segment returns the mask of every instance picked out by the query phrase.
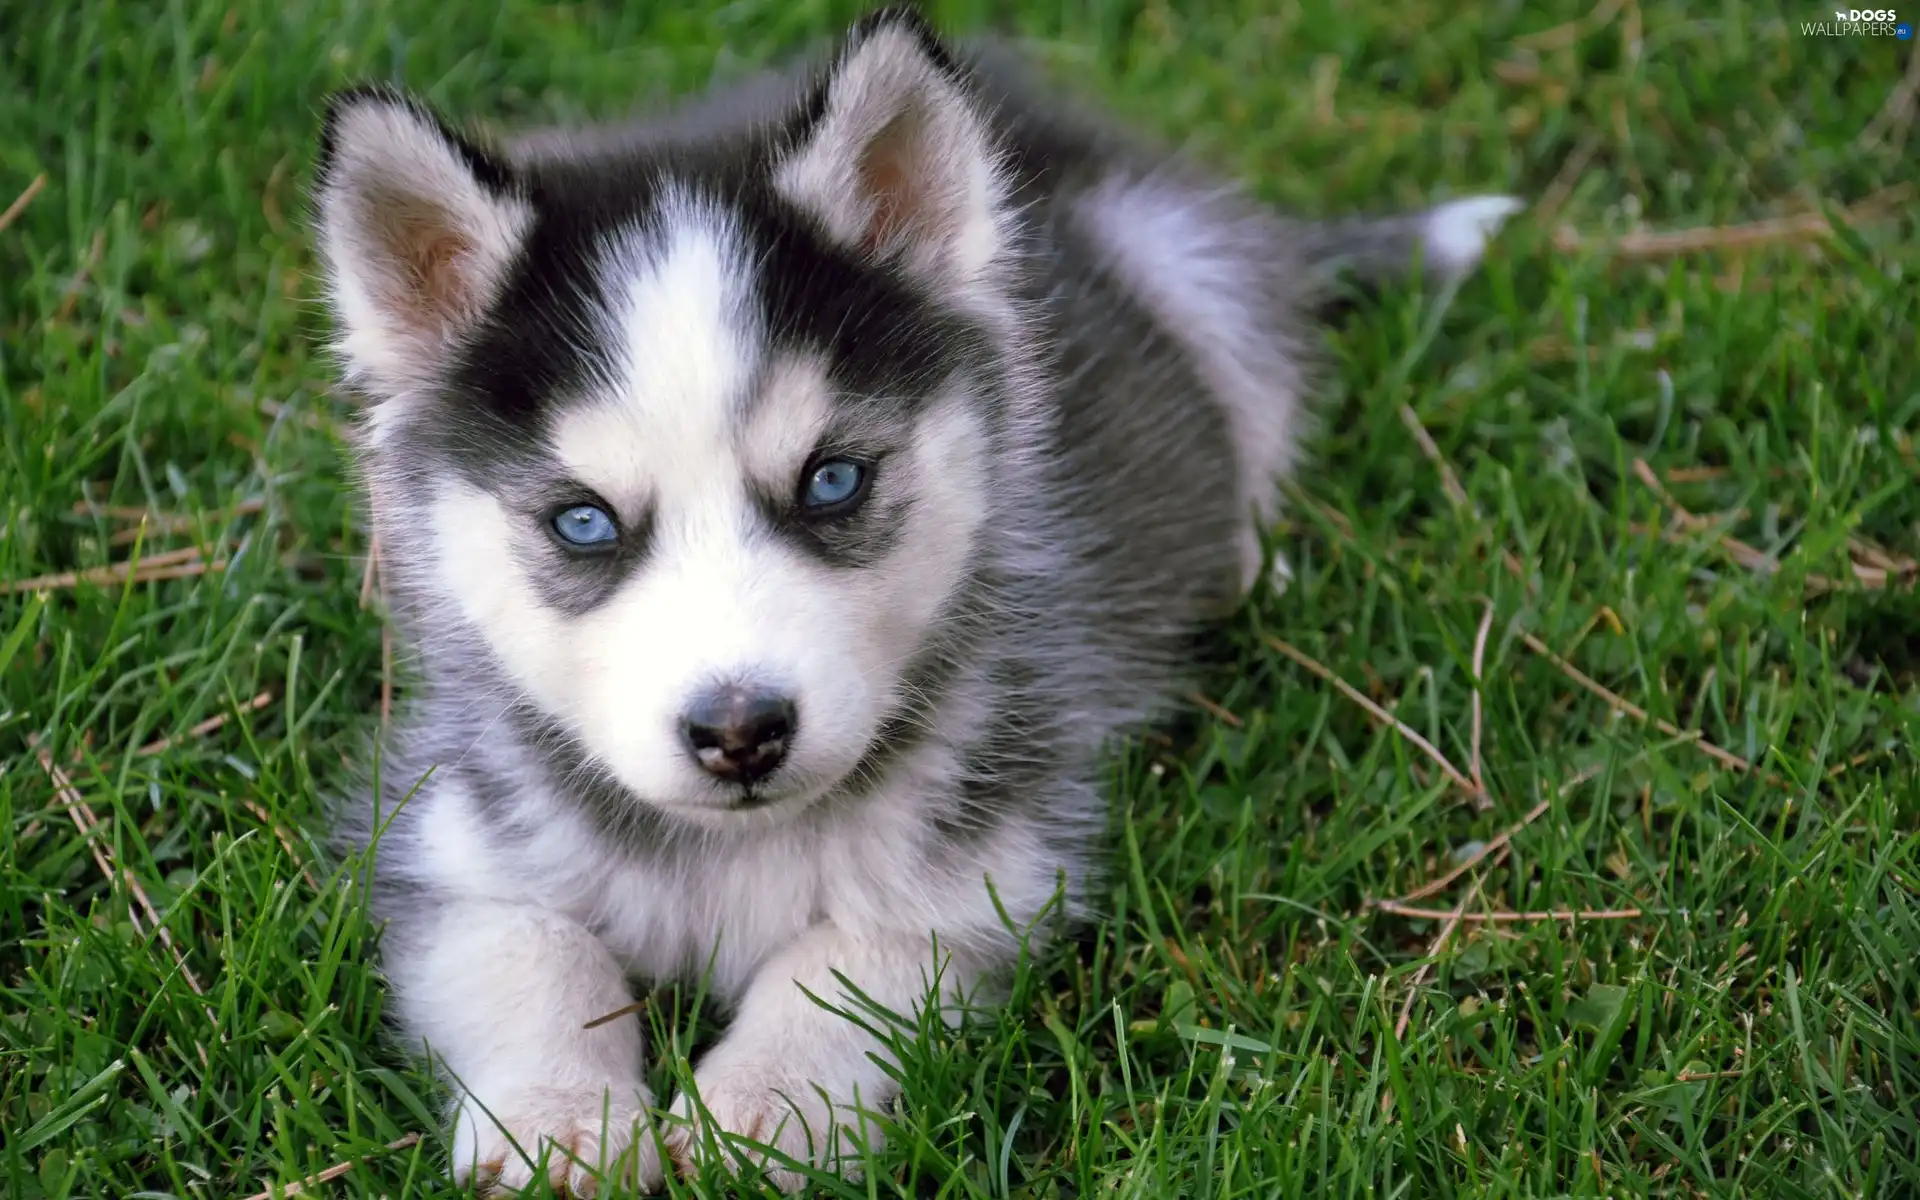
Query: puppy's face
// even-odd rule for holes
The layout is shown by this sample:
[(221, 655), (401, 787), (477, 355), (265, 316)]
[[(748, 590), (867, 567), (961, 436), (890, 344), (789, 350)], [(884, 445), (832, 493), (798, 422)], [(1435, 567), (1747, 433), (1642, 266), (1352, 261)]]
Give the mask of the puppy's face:
[(464, 142), (416, 105), (385, 92), (347, 95), (331, 111), (319, 199), (321, 235), (347, 369), (375, 399), (368, 439), (376, 518), (389, 553), (408, 556), (403, 578), (481, 637), (524, 694), (642, 802), (710, 822), (796, 809), (851, 777), (918, 700), (925, 666), (968, 576), (991, 470), (982, 374), (990, 346), (977, 317), (992, 298), (1003, 216), (987, 135), (936, 44), (916, 22), (898, 18), (857, 31), (817, 95), (797, 106), (792, 129), (671, 156), (515, 168)]

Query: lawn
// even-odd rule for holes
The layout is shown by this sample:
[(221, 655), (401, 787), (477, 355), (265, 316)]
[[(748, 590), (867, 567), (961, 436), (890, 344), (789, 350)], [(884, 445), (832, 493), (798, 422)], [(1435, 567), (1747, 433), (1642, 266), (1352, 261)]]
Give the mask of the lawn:
[[(1228, 623), (1194, 720), (1136, 743), (1113, 774), (1116, 821), (1103, 922), (1025, 964), (1014, 1005), (912, 1049), (891, 1143), (845, 1196), (1913, 1196), (1920, 1188), (1920, 618), (1912, 561), (1920, 552), (1920, 258), (1914, 129), (1915, 42), (1802, 35), (1817, 9), (1627, 0), (1349, 6), (1287, 0), (1085, 0), (1057, 5), (956, 0), (936, 10), (954, 30), (998, 22), (1143, 123), (1309, 213), (1511, 189), (1537, 205), (1456, 297), (1383, 296), (1335, 332), (1321, 424), (1277, 542), (1297, 576)], [(606, 115), (677, 93), (839, 26), (856, 6), (787, 0), (669, 5), (408, 0), (0, 0), (0, 762), (0, 1174), (6, 1197), (251, 1196), (334, 1167), (329, 1196), (448, 1196), (436, 1087), (384, 1040), (371, 930), (346, 874), (317, 854), (314, 813), (365, 759), (395, 677), (341, 433), (352, 404), (330, 387), (304, 204), (321, 97), (357, 78), (403, 80), (451, 111), (500, 122)], [(688, 989), (651, 996), (655, 1083), (664, 1088), (712, 1022)]]

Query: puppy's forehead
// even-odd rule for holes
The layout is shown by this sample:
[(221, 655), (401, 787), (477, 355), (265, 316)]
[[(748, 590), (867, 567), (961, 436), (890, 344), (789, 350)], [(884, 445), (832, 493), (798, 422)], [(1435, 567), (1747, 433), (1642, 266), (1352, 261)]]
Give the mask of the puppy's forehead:
[(738, 411), (761, 371), (765, 350), (764, 322), (757, 311), (752, 265), (737, 218), (720, 206), (668, 192), (648, 220), (607, 234), (593, 268), (599, 302), (586, 335), (600, 345), (602, 369), (593, 373), (577, 400), (551, 410), (550, 435), (552, 450), (567, 473), (610, 498), (639, 499), (652, 490), (685, 482), (674, 478), (726, 463)]
[(886, 406), (886, 400), (853, 399), (867, 387), (897, 401), (902, 387), (922, 386), (938, 372), (913, 359), (926, 340), (867, 316), (874, 341), (839, 345), (814, 323), (831, 314), (834, 335), (856, 322), (840, 306), (859, 298), (859, 309), (883, 313), (898, 308), (847, 285), (811, 297), (794, 294), (796, 287), (825, 275), (815, 262), (796, 262), (791, 241), (755, 222), (752, 214), (691, 192), (667, 190), (645, 220), (608, 237), (594, 265), (594, 292), (602, 298), (592, 324), (602, 366), (575, 400), (551, 409), (550, 445), (563, 471), (616, 502), (637, 504), (663, 494), (686, 494), (725, 479), (737, 487), (742, 475), (770, 484), (793, 472), (823, 438), (873, 431), (873, 414), (853, 410)]
[(767, 188), (665, 170), (609, 169), (547, 180), (533, 238), (484, 334), (465, 348), (451, 394), (449, 450), (487, 488), (518, 461), (533, 475), (565, 474), (622, 506), (747, 473), (765, 485), (798, 468), (815, 443), (870, 423), (867, 409), (915, 409), (972, 341), (970, 330), (887, 270), (835, 246)]

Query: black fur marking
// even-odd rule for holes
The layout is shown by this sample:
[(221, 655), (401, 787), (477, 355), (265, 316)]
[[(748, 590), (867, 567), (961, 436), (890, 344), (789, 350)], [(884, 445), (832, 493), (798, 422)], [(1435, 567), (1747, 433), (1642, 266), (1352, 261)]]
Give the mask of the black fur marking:
[(659, 203), (667, 183), (698, 200), (713, 203), (735, 222), (752, 275), (753, 299), (772, 350), (820, 356), (838, 393), (913, 404), (988, 344), (980, 329), (929, 302), (911, 283), (890, 270), (866, 264), (824, 237), (807, 217), (774, 193), (767, 165), (771, 151), (751, 142), (725, 155), (711, 148), (658, 146), (646, 155), (544, 165), (532, 174), (529, 198), (535, 214), (532, 228), (494, 306), (457, 348), (435, 421), (443, 451), (480, 478), (493, 477), (536, 448), (543, 417), (553, 409), (618, 382), (618, 346), (609, 343), (604, 314), (618, 312), (623, 299), (606, 294), (605, 247), (614, 239), (661, 233)]

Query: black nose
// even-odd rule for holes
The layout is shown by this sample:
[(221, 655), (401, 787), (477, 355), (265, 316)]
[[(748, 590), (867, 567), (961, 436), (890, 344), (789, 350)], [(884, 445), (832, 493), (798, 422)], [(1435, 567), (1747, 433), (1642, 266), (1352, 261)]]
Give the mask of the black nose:
[(683, 714), (683, 734), (698, 765), (717, 778), (733, 783), (750, 784), (771, 774), (782, 763), (798, 722), (793, 702), (775, 692), (737, 686), (719, 689), (700, 699)]

